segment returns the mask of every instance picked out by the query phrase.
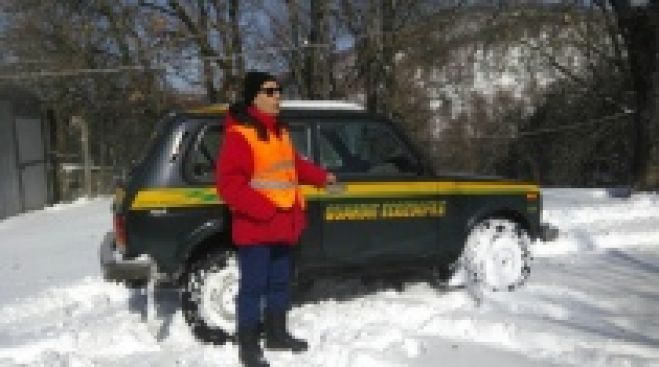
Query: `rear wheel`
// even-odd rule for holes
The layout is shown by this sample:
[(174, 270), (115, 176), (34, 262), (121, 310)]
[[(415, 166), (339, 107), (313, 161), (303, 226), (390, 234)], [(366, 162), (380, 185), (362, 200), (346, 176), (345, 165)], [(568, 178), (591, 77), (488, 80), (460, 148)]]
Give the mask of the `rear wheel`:
[(223, 344), (236, 333), (236, 298), (238, 293), (239, 275), (235, 253), (231, 251), (212, 252), (192, 263), (184, 278), (184, 288), (181, 301), (184, 318), (197, 338), (203, 342), (218, 344)]
[(530, 266), (531, 258), (529, 250), (530, 238), (526, 230), (520, 225), (512, 220), (496, 218), (489, 218), (480, 222), (472, 229), (467, 237), (463, 253), (459, 261), (459, 265), (464, 272), (464, 277), (468, 287), (475, 287), (483, 291), (497, 291), (506, 290), (511, 291), (523, 285), (530, 275)]

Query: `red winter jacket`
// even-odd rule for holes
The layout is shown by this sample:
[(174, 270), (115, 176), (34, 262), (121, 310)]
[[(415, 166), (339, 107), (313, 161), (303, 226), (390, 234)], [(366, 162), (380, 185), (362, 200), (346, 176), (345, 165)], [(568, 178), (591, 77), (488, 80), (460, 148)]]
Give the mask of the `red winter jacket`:
[[(276, 118), (261, 112), (254, 107), (248, 107), (245, 111), (235, 107), (230, 110), (225, 119), (225, 136), (219, 152), (216, 168), (216, 185), (219, 196), (228, 204), (232, 214), (232, 239), (236, 245), (251, 245), (277, 243), (296, 244), (306, 224), (305, 212), (297, 201), (292, 208), (287, 210), (276, 208), (272, 202), (263, 195), (250, 187), (249, 183), (253, 174), (253, 155), (250, 145), (240, 133), (233, 131), (228, 131), (228, 126), (250, 119), (255, 123), (260, 123), (273, 132), (278, 123)], [(308, 161), (295, 152), (295, 167), (299, 183), (320, 186), (324, 186), (326, 182), (327, 172)]]

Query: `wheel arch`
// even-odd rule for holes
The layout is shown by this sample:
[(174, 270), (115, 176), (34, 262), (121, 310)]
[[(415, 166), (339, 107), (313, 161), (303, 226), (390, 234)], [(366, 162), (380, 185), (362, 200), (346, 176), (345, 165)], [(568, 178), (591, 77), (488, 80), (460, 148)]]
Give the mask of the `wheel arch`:
[(231, 239), (231, 235), (229, 229), (225, 226), (223, 221), (218, 219), (211, 221), (205, 223), (192, 232), (185, 242), (185, 245), (180, 247), (177, 256), (179, 263), (176, 274), (176, 278), (180, 283), (181, 278), (188, 270), (190, 265), (210, 252), (220, 250), (231, 250), (235, 249)]
[(495, 218), (506, 219), (513, 221), (521, 225), (523, 229), (530, 233), (531, 229), (530, 222), (527, 217), (517, 210), (510, 208), (487, 208), (476, 213), (470, 217), (464, 229), (463, 237), (466, 238), (474, 227), (483, 220)]

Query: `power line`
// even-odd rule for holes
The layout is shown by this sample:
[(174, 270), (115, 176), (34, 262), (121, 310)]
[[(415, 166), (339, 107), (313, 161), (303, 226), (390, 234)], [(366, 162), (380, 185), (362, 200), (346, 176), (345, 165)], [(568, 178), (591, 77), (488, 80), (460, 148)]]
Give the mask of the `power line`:
[[(31, 79), (43, 77), (52, 77), (75, 76), (82, 74), (106, 74), (130, 71), (140, 71), (165, 70), (168, 68), (163, 65), (150, 66), (134, 65), (120, 66), (108, 68), (84, 68), (61, 70), (48, 70), (14, 73), (10, 75), (4, 74), (0, 74), (0, 80), (10, 80)], [(326, 43), (322, 44), (317, 43), (311, 44), (308, 43), (297, 47), (270, 47), (256, 51), (248, 51), (227, 56), (211, 56), (179, 55), (178, 58), (190, 62), (217, 61), (233, 60), (241, 57), (262, 54), (271, 54), (279, 52), (293, 51), (314, 48), (328, 48), (332, 45)], [(12, 62), (12, 64), (31, 64), (34, 62)]]
[(529, 131), (523, 131), (519, 133), (519, 136), (534, 136), (551, 133), (555, 133), (578, 129), (584, 126), (589, 125), (596, 123), (615, 121), (617, 119), (621, 117), (629, 115), (634, 113), (634, 111), (627, 110), (615, 114), (599, 118), (589, 120), (568, 125), (563, 125), (558, 127), (552, 128), (548, 128), (540, 129)]
[(19, 72), (12, 75), (0, 75), (0, 80), (12, 80), (31, 79), (45, 77), (76, 76), (82, 74), (107, 74), (131, 71), (142, 71), (161, 70), (165, 70), (165, 67), (159, 66), (150, 67), (144, 66), (135, 65), (131, 66), (122, 66), (111, 68), (90, 68), (72, 69), (56, 71)]
[[(323, 49), (327, 49), (330, 54), (340, 54), (342, 50), (332, 50), (333, 43), (311, 43), (304, 39), (302, 46), (274, 46), (227, 55), (217, 56), (185, 55), (175, 55), (174, 58), (182, 59), (188, 61), (229, 61), (238, 58), (264, 54), (273, 54), (279, 52), (302, 51), (315, 48)], [(105, 73), (112, 73), (126, 71), (157, 69), (165, 69), (164, 66), (149, 67), (139, 66), (121, 66), (113, 68), (107, 68), (97, 69), (91, 68), (71, 69), (60, 71), (49, 71), (23, 72), (16, 75), (0, 75), (0, 80), (5, 79), (20, 79), (44, 76), (72, 76), (78, 74)], [(386, 34), (382, 31), (370, 31), (370, 32), (351, 35), (355, 41), (360, 39), (377, 37)], [(13, 65), (44, 63), (48, 63), (47, 61), (17, 60), (18, 61), (2, 62), (5, 64), (15, 64)], [(385, 33), (395, 33), (393, 31)], [(195, 36), (190, 37), (195, 39)]]
[[(231, 60), (252, 55), (267, 54), (273, 54), (279, 52), (284, 52), (304, 50), (312, 48), (326, 48), (330, 54), (337, 54), (343, 51), (336, 50), (332, 50), (333, 43), (309, 43), (306, 39), (304, 44), (299, 46), (286, 46), (262, 48), (258, 50), (247, 51), (224, 56), (178, 55), (174, 57), (181, 59), (196, 61), (220, 61)], [(48, 71), (26, 72), (20, 73), (16, 75), (0, 75), (0, 80), (11, 80), (29, 78), (59, 76), (73, 76), (77, 74), (110, 73), (133, 70), (146, 70), (147, 68), (139, 66), (133, 67), (127, 66), (123, 67), (96, 69), (73, 69), (61, 71)], [(348, 36), (355, 42), (364, 39), (378, 37), (382, 37), (389, 34), (400, 35), (401, 29), (388, 31), (380, 30), (376, 31), (370, 30), (363, 32), (357, 32)], [(446, 7), (442, 6), (436, 12), (432, 12), (420, 18), (420, 20), (426, 22), (434, 19), (433, 17), (448, 10), (460, 10), (464, 1), (458, 0), (456, 4)], [(146, 3), (140, 0), (140, 4), (157, 11), (159, 10), (171, 16), (176, 16), (172, 9), (153, 3)], [(200, 35), (192, 35), (185, 38), (198, 38)], [(161, 66), (149, 68), (150, 69), (165, 69)]]
[(633, 114), (635, 111), (624, 111), (615, 114), (599, 118), (595, 118), (573, 124), (563, 125), (557, 127), (547, 128), (542, 128), (534, 130), (522, 131), (516, 134), (506, 135), (494, 135), (488, 136), (466, 137), (466, 140), (510, 140), (522, 137), (532, 137), (546, 134), (559, 133), (571, 130), (575, 130), (591, 124), (606, 122), (612, 122), (619, 118)]
[[(257, 55), (264, 55), (296, 51), (302, 51), (315, 48), (327, 49), (328, 54), (337, 55), (343, 52), (342, 50), (332, 50), (333, 43), (309, 43), (306, 39), (301, 46), (275, 46), (225, 55), (210, 56), (174, 54), (173, 60), (182, 60), (192, 62), (215, 61), (230, 61), (239, 58), (244, 58)], [(91, 68), (71, 69), (59, 71), (46, 71), (26, 72), (10, 75), (0, 75), (0, 80), (10, 80), (25, 79), (43, 77), (70, 76), (74, 76), (78, 74), (113, 73), (129, 71), (165, 70), (166, 66), (156, 66), (152, 67), (138, 66), (120, 66), (112, 68), (105, 68), (97, 69)], [(368, 38), (380, 37), (390, 33), (398, 35), (399, 31), (367, 31), (369, 32), (353, 34), (351, 36), (354, 42)], [(30, 60), (21, 61), (3, 62), (6, 64), (33, 64), (37, 62)]]

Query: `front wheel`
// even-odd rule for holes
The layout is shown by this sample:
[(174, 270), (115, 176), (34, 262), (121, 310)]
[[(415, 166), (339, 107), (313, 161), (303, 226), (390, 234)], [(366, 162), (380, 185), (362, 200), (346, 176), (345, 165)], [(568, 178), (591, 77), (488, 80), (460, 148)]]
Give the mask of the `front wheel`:
[(186, 322), (192, 329), (193, 333), (200, 341), (215, 344), (223, 344), (236, 332), (236, 300), (239, 284), (239, 273), (235, 253), (231, 251), (219, 251), (210, 253), (192, 263), (188, 271), (184, 276), (184, 288), (181, 298), (182, 309)]
[(529, 249), (530, 245), (530, 238), (526, 230), (517, 223), (508, 219), (490, 218), (482, 221), (473, 227), (466, 239), (464, 251), (459, 261), (463, 271), (468, 286), (474, 286), (482, 290), (493, 291), (507, 290), (511, 291), (523, 285), (530, 275), (530, 266), (531, 258)]

